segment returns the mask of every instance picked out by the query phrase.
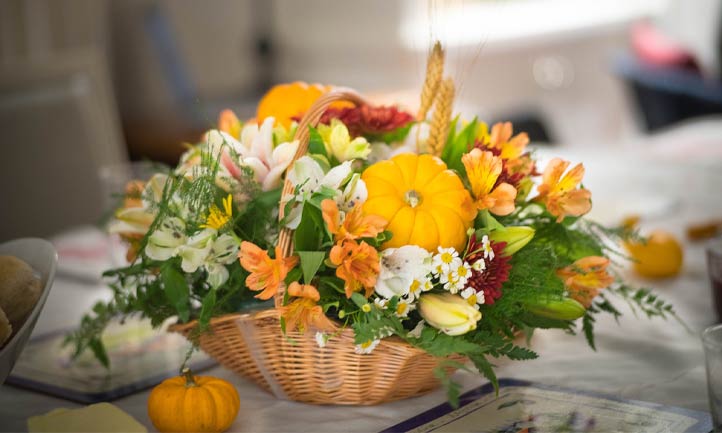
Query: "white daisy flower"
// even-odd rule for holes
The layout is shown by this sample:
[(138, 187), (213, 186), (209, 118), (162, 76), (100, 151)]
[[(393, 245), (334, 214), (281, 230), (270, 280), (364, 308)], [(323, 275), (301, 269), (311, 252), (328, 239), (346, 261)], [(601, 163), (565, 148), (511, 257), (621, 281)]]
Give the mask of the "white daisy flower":
[(486, 265), (485, 260), (481, 259), (479, 259), (471, 265), (471, 268), (476, 271), (481, 272), (482, 272), (486, 269)]
[(377, 297), (378, 298), (374, 299), (374, 303), (378, 308), (382, 309), (386, 309), (388, 301), (388, 300), (383, 298)]
[(453, 272), (444, 275), (444, 281), (442, 281), (444, 289), (448, 291), (453, 294), (457, 293), (464, 288), (465, 282), (461, 283), (459, 279), (453, 275)]
[(447, 273), (452, 268), (456, 267), (461, 260), (459, 257), (459, 253), (453, 248), (446, 248), (438, 247), (438, 254), (433, 256), (432, 264), (433, 268), (437, 274)]
[(493, 260), (494, 258), (494, 252), (491, 246), (489, 238), (487, 235), (484, 235), (482, 239), (482, 248), (484, 252), (484, 258), (489, 260)]
[(324, 348), (329, 340), (329, 336), (327, 334), (320, 332), (316, 332), (315, 337), (316, 342), (319, 347), (320, 348)]
[(454, 268), (452, 272), (454, 276), (459, 282), (459, 284), (465, 284), (471, 276), (471, 267), (468, 263), (464, 262), (455, 268)]
[(462, 297), (462, 298), (466, 299), (469, 304), (478, 310), (480, 305), (485, 303), (485, 300), (483, 291), (478, 292), (472, 287), (468, 287), (459, 293)]
[(397, 304), (395, 314), (398, 317), (408, 317), (409, 312), (415, 309), (415, 305), (411, 304), (409, 300), (404, 299), (400, 299)]
[(415, 328), (406, 335), (410, 338), (419, 338), (421, 337), (421, 333), (423, 330), (425, 326), (425, 322), (426, 321), (422, 320), (417, 323), (418, 324), (414, 327)]
[(368, 354), (372, 352), (380, 342), (379, 338), (374, 340), (369, 340), (363, 343), (355, 345), (355, 354)]

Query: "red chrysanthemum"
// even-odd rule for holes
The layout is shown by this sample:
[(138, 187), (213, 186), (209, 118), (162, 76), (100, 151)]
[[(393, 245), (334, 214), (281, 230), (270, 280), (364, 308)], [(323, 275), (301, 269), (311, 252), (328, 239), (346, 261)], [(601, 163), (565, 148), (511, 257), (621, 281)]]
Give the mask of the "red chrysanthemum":
[(407, 125), (414, 120), (413, 116), (409, 113), (392, 106), (374, 106), (364, 105), (359, 107), (333, 108), (329, 108), (321, 117), (320, 123), (325, 124), (330, 124), (331, 120), (336, 118), (342, 121), (347, 127), (351, 136), (368, 135), (377, 135), (393, 131)]
[(472, 252), (465, 259), (468, 263), (472, 264), (482, 259), (486, 265), (482, 271), (472, 270), (472, 274), (467, 283), (468, 286), (472, 287), (478, 292), (483, 291), (484, 294), (485, 304), (491, 305), (503, 295), (501, 290), (503, 283), (507, 281), (511, 267), (510, 261), (511, 257), (503, 255), (503, 250), (507, 243), (490, 241), (490, 246), (493, 252), (493, 259), (485, 258), (482, 242), (476, 240), (476, 235), (471, 235), (467, 252)]

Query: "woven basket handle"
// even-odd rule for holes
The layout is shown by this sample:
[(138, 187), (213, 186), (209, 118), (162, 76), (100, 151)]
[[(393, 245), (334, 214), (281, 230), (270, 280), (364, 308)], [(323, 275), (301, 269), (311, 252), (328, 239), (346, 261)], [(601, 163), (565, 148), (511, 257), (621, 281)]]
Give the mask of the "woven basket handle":
[[(308, 150), (310, 135), (310, 131), (309, 126), (316, 127), (325, 111), (329, 108), (332, 103), (342, 101), (348, 101), (358, 106), (368, 104), (355, 90), (347, 88), (335, 88), (335, 89), (319, 97), (304, 115), (299, 124), (295, 133), (294, 140), (298, 140), (299, 143), (298, 148), (287, 170), (286, 174), (292, 169), (295, 161), (305, 154)], [(280, 232), (278, 242), (278, 246), (282, 257), (289, 257), (293, 252), (293, 230), (283, 227)], [(286, 177), (279, 205), (279, 221), (284, 218), (285, 208), (286, 202), (293, 192), (295, 187)], [(285, 289), (283, 283), (274, 297), (276, 307), (282, 305)]]

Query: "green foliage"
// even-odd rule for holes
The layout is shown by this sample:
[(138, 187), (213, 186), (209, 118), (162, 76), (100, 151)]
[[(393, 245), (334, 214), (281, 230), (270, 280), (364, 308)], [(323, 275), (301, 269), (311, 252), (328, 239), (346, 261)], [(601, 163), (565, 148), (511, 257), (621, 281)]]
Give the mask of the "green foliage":
[(454, 408), (458, 408), (461, 388), (460, 384), (452, 380), (448, 370), (458, 369), (463, 370), (468, 370), (464, 364), (448, 359), (442, 359), (433, 371), (434, 376), (440, 381), (442, 387), (446, 390), (448, 403)]
[(309, 126), (310, 137), (309, 140), (309, 148), (308, 153), (314, 155), (320, 155), (327, 159), (329, 158), (325, 145), (321, 136), (316, 128)]
[(410, 122), (405, 126), (397, 129), (393, 131), (388, 132), (378, 135), (370, 135), (366, 137), (369, 142), (383, 142), (387, 144), (397, 143), (404, 141), (407, 137), (414, 122)]
[(301, 219), (299, 225), (294, 233), (294, 242), (295, 248), (299, 251), (315, 251), (320, 250), (323, 240), (323, 235), (325, 226), (320, 209), (308, 203), (304, 203), (303, 206)]
[(325, 256), (325, 252), (321, 251), (298, 251), (295, 253), (299, 256), (301, 269), (302, 269), (304, 282), (306, 284), (310, 284), (323, 263)]
[(447, 165), (450, 169), (455, 170), (460, 173), (465, 173), (464, 167), (461, 161), (462, 155), (470, 150), (474, 145), (477, 128), (479, 123), (476, 117), (458, 132), (457, 131), (459, 124), (459, 119), (457, 116), (450, 124), (447, 142), (441, 154), (441, 158)]
[(176, 310), (179, 317), (182, 322), (187, 322), (190, 317), (190, 307), (189, 300), (190, 293), (188, 284), (182, 271), (179, 271), (176, 264), (171, 261), (167, 261), (161, 268), (161, 276), (163, 283), (163, 289), (168, 301)]

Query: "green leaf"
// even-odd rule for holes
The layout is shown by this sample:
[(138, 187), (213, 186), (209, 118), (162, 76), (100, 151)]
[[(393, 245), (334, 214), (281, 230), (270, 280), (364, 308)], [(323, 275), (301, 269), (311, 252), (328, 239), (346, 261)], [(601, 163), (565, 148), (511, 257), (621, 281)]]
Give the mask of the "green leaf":
[(596, 351), (594, 335), (593, 331), (595, 319), (592, 315), (588, 313), (584, 316), (582, 321), (583, 325), (583, 331), (587, 341), (589, 345), (592, 349)]
[(323, 234), (325, 230), (325, 226), (319, 209), (309, 204), (304, 203), (300, 223), (294, 233), (294, 244), (297, 251), (319, 251), (323, 240)]
[(486, 359), (484, 355), (471, 355), (469, 357), (479, 371), (481, 373), (491, 382), (494, 388), (498, 397), (499, 386), (497, 377), (493, 369), (493, 365)]
[(110, 368), (110, 361), (103, 343), (99, 338), (94, 338), (89, 341), (88, 345), (99, 362), (106, 368)]
[(411, 122), (406, 125), (393, 131), (382, 134), (369, 137), (369, 142), (380, 141), (389, 144), (399, 142), (405, 140), (409, 133), (411, 128), (415, 122)]
[(321, 155), (328, 159), (328, 156), (325, 145), (321, 136), (316, 128), (309, 126), (310, 137), (309, 140), (309, 148), (308, 153), (313, 154)]
[(474, 144), (475, 136), (478, 124), (477, 118), (475, 118), (465, 126), (458, 134), (454, 134), (455, 128), (451, 132), (449, 138), (442, 154), (442, 158), (449, 168), (461, 173), (466, 173), (461, 159), (464, 153), (468, 152)]
[(202, 301), (201, 312), (200, 310), (199, 321), (200, 329), (205, 330), (208, 326), (214, 310), (216, 304), (217, 298), (217, 293), (216, 289), (212, 289), (203, 297)]
[(296, 251), (300, 259), (300, 263), (303, 274), (304, 284), (310, 284), (324, 260), (325, 256), (325, 252), (321, 251)]
[(451, 375), (447, 371), (447, 367), (451, 367), (447, 363), (441, 362), (434, 368), (433, 372), (434, 376), (439, 380), (442, 386), (446, 391), (447, 395), (447, 399), (450, 406), (455, 409), (459, 407), (459, 396), (460, 398), (461, 385), (451, 379)]
[(352, 293), (351, 299), (360, 309), (364, 305), (368, 303), (367, 299), (362, 295), (358, 292), (353, 292), (355, 293)]
[(187, 322), (190, 316), (189, 293), (189, 288), (186, 280), (183, 274), (176, 269), (169, 261), (161, 269), (161, 274), (164, 286), (164, 292), (167, 299), (175, 308), (182, 322)]

